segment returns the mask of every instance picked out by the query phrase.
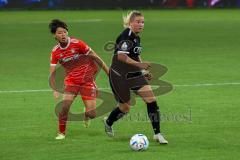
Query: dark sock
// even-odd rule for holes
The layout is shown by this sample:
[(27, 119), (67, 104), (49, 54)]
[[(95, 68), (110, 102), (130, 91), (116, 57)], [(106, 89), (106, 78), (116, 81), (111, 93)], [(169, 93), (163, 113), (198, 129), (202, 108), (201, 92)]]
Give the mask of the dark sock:
[(161, 133), (160, 132), (160, 122), (159, 107), (157, 105), (156, 101), (149, 103), (147, 103), (147, 109), (149, 118), (152, 124), (153, 129), (155, 134)]
[(112, 126), (114, 122), (118, 120), (123, 117), (126, 113), (122, 112), (119, 108), (120, 107), (118, 107), (114, 109), (110, 114), (107, 120), (108, 121), (106, 121), (109, 126)]

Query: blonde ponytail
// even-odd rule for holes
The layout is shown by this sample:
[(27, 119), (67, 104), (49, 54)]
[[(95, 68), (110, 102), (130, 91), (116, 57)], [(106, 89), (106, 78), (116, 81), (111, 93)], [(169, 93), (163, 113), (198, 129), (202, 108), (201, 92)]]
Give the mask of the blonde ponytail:
[(139, 16), (143, 16), (141, 12), (134, 10), (130, 12), (125, 15), (123, 15), (123, 24), (124, 28), (128, 28), (130, 24), (130, 22), (132, 22), (133, 21), (135, 17)]

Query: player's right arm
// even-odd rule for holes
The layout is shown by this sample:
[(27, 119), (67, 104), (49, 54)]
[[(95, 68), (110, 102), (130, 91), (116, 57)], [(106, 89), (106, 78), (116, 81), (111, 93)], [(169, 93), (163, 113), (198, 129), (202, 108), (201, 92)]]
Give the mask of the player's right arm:
[(53, 95), (56, 100), (59, 98), (60, 94), (58, 91), (54, 90), (55, 82), (55, 72), (58, 61), (58, 60), (55, 55), (54, 52), (56, 48), (55, 46), (51, 54), (50, 67), (49, 71), (50, 73), (50, 80), (49, 78), (50, 82), (51, 87), (52, 85), (53, 91)]
[[(49, 73), (50, 71), (50, 84), (53, 85), (55, 84), (55, 74), (56, 66), (50, 66)], [(53, 91), (53, 95), (56, 100), (59, 98), (60, 94), (58, 91), (54, 90)]]

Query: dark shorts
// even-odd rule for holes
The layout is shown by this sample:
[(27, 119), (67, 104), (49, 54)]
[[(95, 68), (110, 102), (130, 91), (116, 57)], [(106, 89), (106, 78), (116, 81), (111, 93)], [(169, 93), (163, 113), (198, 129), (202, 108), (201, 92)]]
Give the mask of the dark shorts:
[(117, 102), (122, 103), (126, 103), (130, 101), (130, 92), (131, 90), (136, 91), (143, 87), (143, 86), (148, 85), (148, 81), (147, 81), (142, 73), (131, 73), (124, 75), (119, 74), (119, 73), (112, 69), (110, 69), (109, 77), (110, 85), (114, 95)]

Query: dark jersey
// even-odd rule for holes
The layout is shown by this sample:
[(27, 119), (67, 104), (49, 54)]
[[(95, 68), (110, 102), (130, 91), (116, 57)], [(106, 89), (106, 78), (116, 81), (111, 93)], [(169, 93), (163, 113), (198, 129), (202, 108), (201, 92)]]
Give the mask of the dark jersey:
[(140, 37), (135, 35), (129, 28), (127, 28), (119, 35), (116, 41), (116, 45), (114, 54), (119, 54), (123, 53), (127, 55), (131, 58), (137, 61), (139, 61), (138, 56), (140, 55), (142, 48), (140, 44)]
[(125, 54), (132, 59), (136, 61), (140, 62), (140, 58), (139, 58), (142, 48), (140, 42), (140, 37), (135, 35), (129, 28), (127, 28), (119, 35), (116, 41), (116, 44), (109, 75), (110, 84), (113, 92), (116, 99), (119, 103), (128, 103), (130, 99), (130, 90), (138, 90), (143, 86), (149, 84), (142, 73), (141, 69), (132, 65), (118, 60), (118, 58), (117, 58), (119, 54)]
[(121, 74), (125, 74), (129, 72), (141, 71), (140, 70), (140, 69), (132, 65), (122, 62), (117, 59), (117, 55), (120, 54), (125, 54), (132, 59), (136, 61), (140, 62), (139, 56), (141, 52), (142, 48), (140, 42), (140, 37), (136, 35), (128, 28), (126, 28), (118, 37), (116, 41), (115, 49), (111, 67), (113, 69)]

